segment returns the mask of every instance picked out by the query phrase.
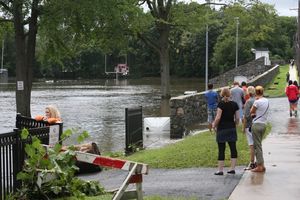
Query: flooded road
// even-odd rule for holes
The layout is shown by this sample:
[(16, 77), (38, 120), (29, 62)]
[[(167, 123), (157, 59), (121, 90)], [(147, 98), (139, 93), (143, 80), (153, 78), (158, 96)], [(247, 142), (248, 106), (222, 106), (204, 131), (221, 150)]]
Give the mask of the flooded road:
[[(60, 111), (64, 122), (64, 130), (71, 128), (88, 131), (91, 136), (87, 141), (93, 141), (99, 144), (101, 151), (123, 151), (125, 144), (125, 108), (129, 108), (139, 106), (143, 106), (143, 117), (152, 117), (169, 116), (169, 106), (168, 101), (161, 103), (160, 94), (160, 78), (146, 78), (137, 80), (114, 80), (82, 81), (62, 81), (51, 83), (42, 82), (34, 83), (32, 91), (31, 108), (31, 112), (32, 116), (43, 115), (45, 107), (50, 104), (56, 105)], [(0, 85), (0, 133), (9, 132), (13, 130), (15, 122), (16, 111), (15, 100), (15, 86), (11, 84), (9, 85)], [(171, 81), (171, 95), (174, 96), (182, 95), (187, 90), (195, 90), (200, 91), (204, 89), (203, 80), (195, 79), (175, 79)], [(74, 139), (70, 139), (66, 144), (75, 143)], [(167, 140), (169, 135), (165, 136)]]
[(284, 134), (289, 135), (300, 135), (300, 128), (299, 130), (300, 125), (300, 121), (299, 116), (295, 118), (296, 117), (290, 117), (289, 114), (289, 103), (286, 97), (281, 97), (283, 98), (269, 98), (270, 102), (270, 112), (268, 118), (272, 126), (272, 130), (270, 134), (273, 135), (280, 135)]

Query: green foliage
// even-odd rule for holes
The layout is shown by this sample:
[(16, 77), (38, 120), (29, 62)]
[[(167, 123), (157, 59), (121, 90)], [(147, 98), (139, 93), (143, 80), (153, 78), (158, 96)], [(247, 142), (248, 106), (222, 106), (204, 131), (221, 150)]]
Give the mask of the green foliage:
[[(104, 194), (104, 189), (97, 182), (89, 181), (84, 181), (78, 178), (74, 177), (74, 172), (79, 169), (75, 165), (75, 158), (74, 160), (75, 153), (72, 146), (62, 151), (62, 145), (58, 143), (52, 148), (45, 148), (36, 136), (31, 136), (25, 128), (21, 135), (21, 139), (31, 141), (31, 143), (25, 145), (25, 150), (27, 157), (24, 166), (23, 171), (16, 176), (18, 180), (22, 181), (22, 188), (10, 199), (51, 199), (60, 196), (75, 196), (80, 199), (87, 195), (90, 196)], [(61, 142), (72, 135), (72, 130), (67, 130), (63, 133)], [(78, 142), (83, 141), (89, 134), (85, 131), (78, 136)]]
[[(165, 147), (157, 149), (145, 150), (141, 151), (127, 157), (126, 159), (149, 164), (153, 168), (181, 168), (204, 167), (215, 167), (217, 164), (217, 154), (218, 149), (215, 137), (215, 133), (212, 133), (207, 131), (193, 136), (189, 136), (183, 140), (174, 144), (170, 144)], [(242, 132), (240, 126), (238, 129), (238, 140), (237, 144), (238, 156), (238, 165), (247, 165), (249, 162), (249, 147), (247, 143), (246, 136)], [(230, 159), (230, 155), (229, 148), (226, 148), (225, 162), (229, 164)], [(269, 133), (271, 128), (268, 124), (267, 133)]]
[(271, 97), (281, 97), (285, 96), (285, 89), (287, 85), (286, 80), (286, 74), (289, 70), (289, 65), (283, 65), (285, 66), (280, 66), (279, 72), (277, 75), (266, 87), (265, 95)]

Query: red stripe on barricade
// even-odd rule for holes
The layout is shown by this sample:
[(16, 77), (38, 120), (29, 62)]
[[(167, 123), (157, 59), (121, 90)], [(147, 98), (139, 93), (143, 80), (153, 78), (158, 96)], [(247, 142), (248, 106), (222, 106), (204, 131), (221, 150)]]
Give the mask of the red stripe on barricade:
[(109, 167), (112, 167), (122, 169), (122, 168), (126, 162), (126, 161), (115, 159), (103, 157), (96, 157), (94, 161), (93, 160), (93, 164)]

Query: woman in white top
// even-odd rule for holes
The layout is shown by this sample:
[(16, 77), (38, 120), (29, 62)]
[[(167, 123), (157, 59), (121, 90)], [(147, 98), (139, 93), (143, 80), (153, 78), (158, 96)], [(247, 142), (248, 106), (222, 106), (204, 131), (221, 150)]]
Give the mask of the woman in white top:
[(256, 98), (250, 111), (252, 118), (253, 118), (252, 125), (251, 129), (254, 143), (254, 147), (255, 155), (257, 162), (257, 167), (251, 170), (253, 172), (264, 172), (266, 169), (264, 165), (264, 160), (263, 156), (262, 143), (263, 136), (266, 130), (267, 120), (268, 113), (269, 103), (268, 99), (264, 98), (263, 95), (264, 90), (262, 86), (256, 86), (255, 88)]

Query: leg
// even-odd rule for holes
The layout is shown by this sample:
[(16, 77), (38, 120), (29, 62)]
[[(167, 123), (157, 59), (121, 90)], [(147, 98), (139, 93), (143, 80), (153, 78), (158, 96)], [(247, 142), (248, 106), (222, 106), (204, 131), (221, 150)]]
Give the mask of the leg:
[(218, 152), (219, 150), (218, 155), (218, 171), (214, 174), (217, 175), (223, 175), (224, 162), (225, 156), (225, 152), (226, 144), (224, 143), (218, 143)]
[(235, 168), (237, 159), (237, 155), (236, 142), (228, 142), (230, 148), (231, 156), (231, 166), (230, 171), (227, 172), (229, 173), (235, 174)]
[(250, 128), (246, 128), (246, 132), (247, 140), (249, 146), (250, 154), (250, 165), (253, 164), (254, 164), (255, 158), (254, 153), (253, 138), (252, 134), (249, 129)]
[(214, 119), (213, 120), (213, 115), (211, 114), (213, 114), (211, 109), (208, 109), (207, 112), (208, 118), (207, 122), (208, 120), (208, 128), (210, 132), (212, 128), (212, 123)]
[(251, 171), (255, 172), (263, 172), (265, 171), (263, 154), (262, 145), (262, 140), (264, 133), (266, 129), (266, 124), (256, 123), (252, 125), (252, 131), (254, 143), (254, 148), (255, 154), (257, 161), (257, 167)]

